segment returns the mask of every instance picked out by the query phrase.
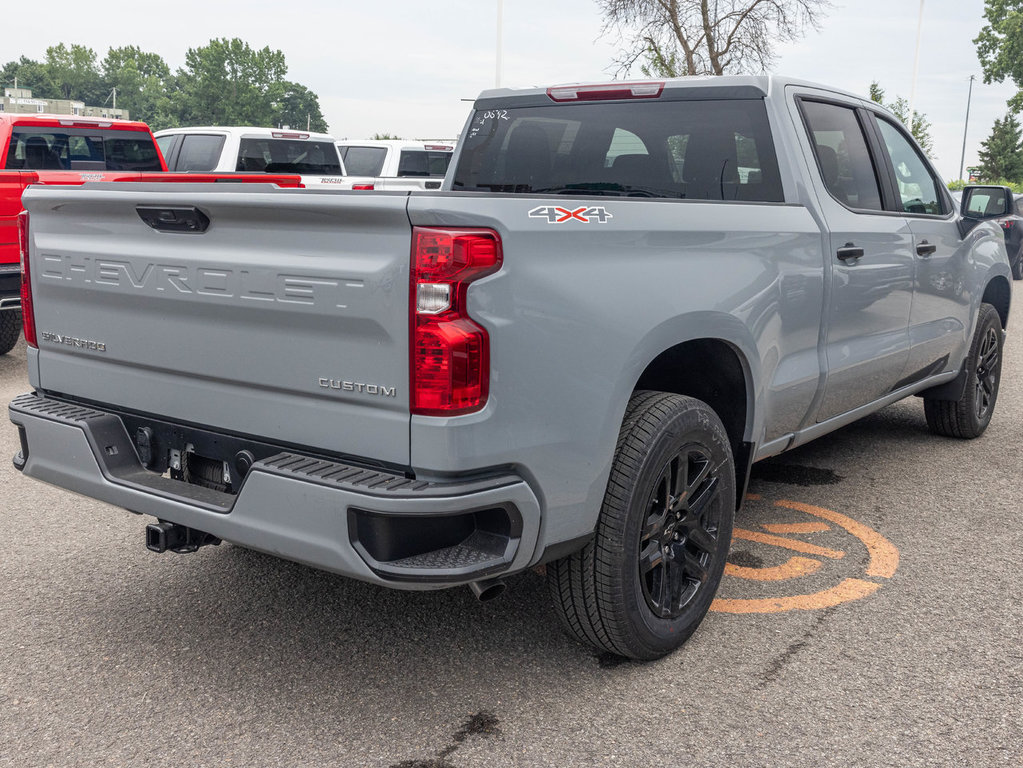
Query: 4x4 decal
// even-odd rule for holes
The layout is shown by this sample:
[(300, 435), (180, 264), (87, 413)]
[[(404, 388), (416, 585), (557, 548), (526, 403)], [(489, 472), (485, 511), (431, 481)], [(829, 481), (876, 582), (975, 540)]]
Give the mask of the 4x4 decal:
[(546, 219), (549, 224), (558, 224), (572, 221), (576, 221), (586, 224), (594, 220), (602, 224), (613, 218), (612, 214), (603, 207), (589, 207), (585, 206), (572, 210), (554, 206), (539, 206), (529, 211), (529, 217)]

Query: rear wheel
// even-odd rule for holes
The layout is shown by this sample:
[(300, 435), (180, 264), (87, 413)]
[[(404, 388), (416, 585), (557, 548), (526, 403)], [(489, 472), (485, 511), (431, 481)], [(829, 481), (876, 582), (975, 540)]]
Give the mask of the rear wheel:
[(931, 431), (939, 435), (968, 439), (978, 437), (985, 431), (992, 417), (999, 388), (1004, 335), (997, 310), (991, 304), (981, 304), (977, 325), (965, 365), (967, 380), (962, 396), (956, 401), (925, 398), (924, 403), (926, 420)]
[(0, 354), (5, 354), (11, 350), (16, 344), (20, 335), (22, 324), (22, 316), (20, 311), (5, 310), (0, 312)]
[(1023, 279), (1023, 247), (1022, 245), (1015, 259), (1011, 264), (1011, 270), (1014, 280), (1019, 280)]
[(556, 611), (573, 637), (604, 651), (635, 659), (657, 659), (678, 647), (692, 634), (708, 610), (721, 579), (730, 543), (735, 502), (735, 471), (727, 433), (714, 411), (700, 400), (666, 393), (638, 392), (633, 395), (625, 416), (594, 539), (582, 550), (547, 566), (548, 582)]

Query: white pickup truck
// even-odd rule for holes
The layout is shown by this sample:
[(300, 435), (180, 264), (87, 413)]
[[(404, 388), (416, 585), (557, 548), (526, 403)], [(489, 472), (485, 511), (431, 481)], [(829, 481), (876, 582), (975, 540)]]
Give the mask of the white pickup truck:
[(166, 129), (153, 134), (171, 172), (259, 172), (300, 174), (305, 187), (328, 186), (351, 189), (353, 184), (347, 178), (332, 136), (320, 133), (248, 126), (216, 126)]
[(453, 140), (423, 141), (397, 140), (341, 140), (337, 144), (344, 166), (354, 182), (357, 178), (358, 188), (366, 188), (367, 183), (377, 190), (428, 190), (440, 188), (457, 143)]

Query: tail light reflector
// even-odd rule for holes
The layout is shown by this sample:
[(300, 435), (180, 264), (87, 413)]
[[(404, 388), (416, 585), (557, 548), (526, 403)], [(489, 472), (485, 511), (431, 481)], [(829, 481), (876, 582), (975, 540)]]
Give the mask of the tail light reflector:
[(18, 214), (18, 227), (21, 274), (21, 306), (24, 336), (27, 344), (34, 347), (38, 347), (35, 326), (30, 277), (29, 246), (29, 213), (23, 210)]
[(355, 190), (374, 190), (374, 184), (353, 184), (352, 189)]
[(414, 227), (412, 240), (410, 358), (411, 412), (420, 415), (453, 416), (477, 411), (485, 405), (488, 397), (490, 372), (489, 336), (486, 331), (469, 317), (466, 304), (469, 283), (499, 270), (502, 262), (501, 241), (496, 232), (488, 229), (443, 229)]

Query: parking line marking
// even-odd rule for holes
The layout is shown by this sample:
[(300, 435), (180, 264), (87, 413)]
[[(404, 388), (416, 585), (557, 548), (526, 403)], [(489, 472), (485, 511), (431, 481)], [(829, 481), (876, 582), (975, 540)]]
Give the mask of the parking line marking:
[(822, 532), (830, 530), (830, 526), (824, 523), (811, 523), (794, 523), (790, 524), (774, 523), (770, 523), (762, 524), (762, 527), (770, 533), (779, 534), (801, 534)]
[(733, 531), (733, 538), (747, 540), (759, 543), (785, 548), (805, 554), (816, 555), (833, 559), (840, 559), (846, 556), (844, 552), (814, 545), (805, 542), (757, 532), (735, 527)]
[(792, 509), (823, 518), (843, 528), (862, 542), (867, 547), (870, 557), (870, 561), (866, 569), (866, 576), (889, 578), (896, 572), (899, 562), (899, 553), (895, 546), (877, 532), (853, 519), (829, 509), (787, 500), (778, 500), (774, 506)]
[(822, 561), (794, 556), (786, 562), (778, 566), (762, 568), (739, 566), (726, 562), (724, 573), (728, 575), (756, 581), (780, 581), (795, 578), (814, 573), (822, 567)]
[(738, 614), (761, 613), (777, 613), (794, 610), (816, 610), (834, 606), (868, 596), (878, 590), (882, 584), (853, 578), (847, 578), (835, 587), (812, 594), (775, 598), (751, 599), (715, 599), (710, 606), (710, 611)]

